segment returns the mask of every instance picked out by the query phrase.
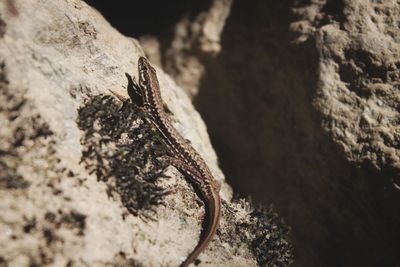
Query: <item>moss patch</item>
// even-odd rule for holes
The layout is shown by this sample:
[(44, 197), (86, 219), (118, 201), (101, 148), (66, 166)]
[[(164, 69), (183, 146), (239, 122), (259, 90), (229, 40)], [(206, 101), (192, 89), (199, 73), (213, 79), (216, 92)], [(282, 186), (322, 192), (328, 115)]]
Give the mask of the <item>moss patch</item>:
[(272, 208), (268, 209), (261, 207), (253, 207), (248, 201), (242, 200), (236, 200), (231, 203), (223, 203), (222, 215), (226, 221), (225, 229), (219, 229), (219, 235), (222, 240), (239, 249), (244, 246), (248, 248), (255, 257), (259, 266), (287, 266), (293, 262), (293, 248), (289, 240), (289, 228), (276, 213), (273, 212)]
[(158, 205), (162, 203), (162, 198), (166, 193), (163, 189), (156, 185), (156, 180), (161, 177), (166, 166), (161, 162), (157, 160), (157, 156), (167, 153), (151, 124), (146, 122), (144, 114), (134, 105), (128, 101), (123, 103), (115, 98), (110, 96), (97, 95), (90, 99), (79, 111), (78, 125), (84, 132), (81, 142), (84, 146), (82, 160), (90, 171), (96, 173), (98, 180), (106, 182), (108, 186), (110, 196), (116, 193), (120, 196), (123, 204), (131, 214), (150, 216), (149, 210), (153, 210)]

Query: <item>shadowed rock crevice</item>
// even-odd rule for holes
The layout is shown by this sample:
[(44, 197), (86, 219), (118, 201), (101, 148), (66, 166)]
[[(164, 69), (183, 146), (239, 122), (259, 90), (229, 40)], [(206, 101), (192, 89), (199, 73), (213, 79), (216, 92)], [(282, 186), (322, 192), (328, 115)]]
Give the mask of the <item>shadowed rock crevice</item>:
[(84, 0), (89, 4), (101, 12), (106, 19), (118, 30), (125, 35), (137, 38), (143, 35), (153, 35), (157, 36), (162, 35), (164, 36), (166, 31), (171, 31), (179, 20), (185, 16), (192, 17), (203, 10), (207, 9), (211, 5), (211, 0), (199, 1), (174, 0), (168, 1), (159, 0), (141, 1), (129, 1), (119, 0), (111, 2), (107, 1)]
[[(290, 43), (291, 34), (288, 30), (288, 19), (291, 15), (288, 1), (279, 5), (259, 1), (255, 3), (235, 2), (222, 37), (222, 53), (207, 65), (207, 74), (202, 81), (199, 94), (195, 100), (196, 105), (207, 123), (213, 144), (219, 156), (221, 165), (228, 180), (236, 191), (244, 195), (251, 195), (254, 200), (268, 205), (273, 203), (290, 225), (297, 225), (292, 231), (296, 247), (297, 261), (301, 262), (303, 258), (310, 258), (314, 247), (307, 247), (305, 243), (310, 242), (311, 238), (322, 240), (321, 233), (314, 233), (312, 229), (317, 222), (310, 214), (311, 199), (310, 194), (316, 195), (320, 189), (318, 185), (308, 186), (319, 174), (314, 166), (316, 162), (315, 155), (321, 155), (321, 152), (316, 153), (324, 141), (323, 132), (318, 129), (318, 120), (311, 104), (317, 64), (316, 52), (311, 41), (298, 47)], [(308, 170), (315, 173), (309, 178)]]
[[(294, 34), (289, 30), (294, 17), (292, 13), (293, 1), (269, 3), (263, 1), (235, 2), (222, 36), (222, 52), (216, 59), (206, 63), (207, 72), (202, 81), (200, 91), (195, 101), (206, 122), (226, 177), (235, 190), (265, 204), (272, 203), (293, 228), (293, 235), (296, 251), (296, 266), (374, 266), (380, 263), (388, 266), (399, 260), (394, 251), (400, 241), (395, 222), (400, 219), (389, 209), (399, 207), (390, 185), (390, 180), (398, 175), (398, 171), (387, 166), (388, 171), (378, 170), (369, 163), (357, 163), (349, 161), (343, 148), (333, 141), (323, 127), (327, 122), (315, 106), (319, 83), (318, 76), (320, 60), (316, 41), (312, 34), (305, 42), (294, 42)], [(360, 53), (352, 47), (344, 54), (353, 65), (340, 64), (341, 72), (356, 91), (361, 92), (365, 87), (362, 76), (386, 83), (386, 71), (367, 53)], [(325, 14), (314, 22), (322, 21), (326, 24), (335, 20), (343, 23), (346, 19), (343, 14), (344, 2), (329, 1), (319, 7)], [(319, 105), (329, 105), (319, 100)]]

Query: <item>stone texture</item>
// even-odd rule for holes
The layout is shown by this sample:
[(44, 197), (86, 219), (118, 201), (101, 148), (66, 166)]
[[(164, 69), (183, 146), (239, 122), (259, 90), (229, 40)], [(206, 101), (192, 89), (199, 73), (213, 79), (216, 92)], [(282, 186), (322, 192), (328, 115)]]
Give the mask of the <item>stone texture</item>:
[[(143, 51), (138, 42), (120, 34), (95, 10), (80, 0), (17, 0), (0, 2), (0, 162), (0, 266), (177, 266), (197, 244), (204, 211), (200, 200), (180, 173), (172, 167), (166, 168), (156, 157), (157, 153), (165, 153), (165, 148), (158, 142), (157, 135), (140, 112), (129, 102), (123, 103), (111, 95), (110, 90), (126, 96), (126, 71), (136, 76), (136, 62)], [(231, 201), (232, 189), (224, 181), (224, 176), (218, 167), (216, 155), (211, 146), (205, 125), (182, 89), (159, 68), (158, 71), (163, 97), (171, 112), (171, 117), (177, 129), (188, 139), (204, 158), (222, 186), (221, 193), (224, 209), (218, 236), (207, 251), (200, 256), (201, 266), (254, 266), (258, 265), (285, 266), (292, 261), (292, 249), (287, 240), (288, 228), (273, 211), (251, 207), (246, 201)]]
[[(160, 47), (160, 58), (166, 58), (165, 66), (173, 66), (176, 59), (187, 58), (184, 68), (165, 68), (173, 77), (194, 77), (193, 70), (200, 74), (199, 89), (193, 90), (198, 84), (183, 84), (194, 96), (195, 103), (205, 120), (225, 174), (235, 190), (265, 204), (273, 203), (291, 226), (296, 250), (295, 266), (396, 266), (400, 264), (398, 249), (400, 245), (399, 214), (400, 203), (399, 118), (399, 1), (361, 0), (303, 0), (265, 1), (259, 0), (224, 3), (232, 8), (220, 37), (220, 49), (212, 54), (202, 53), (190, 46), (174, 47), (174, 44), (196, 44), (200, 39), (197, 35), (177, 34), (172, 37), (158, 36), (161, 44), (173, 44)], [(205, 10), (201, 10), (193, 17), (199, 17)], [(182, 24), (177, 24), (176, 33), (181, 28)], [(221, 1), (212, 1), (212, 7)], [(195, 82), (199, 79), (187, 79)]]
[[(224, 181), (202, 122), (176, 81), (187, 93), (203, 116), (226, 177), (236, 191), (266, 205), (272, 204), (291, 226), (296, 252), (295, 266), (399, 266), (400, 222), (399, 94), (399, 1), (361, 0), (207, 1), (198, 8), (168, 15), (178, 18), (166, 33), (145, 32), (147, 25), (127, 23), (127, 27), (138, 29), (140, 44), (117, 33), (98, 14), (79, 1), (33, 1), (1, 1), (0, 48), (2, 59), (2, 91), (1, 128), (1, 164), (2, 229), (4, 241), (9, 245), (2, 251), (0, 260), (19, 266), (19, 262), (62, 262), (156, 266), (163, 262), (175, 266), (196, 243), (202, 210), (190, 188), (173, 168), (168, 169), (169, 179), (159, 177), (154, 187), (134, 176), (128, 183), (112, 173), (122, 173), (127, 164), (141, 165), (140, 156), (122, 164), (112, 164), (112, 158), (123, 156), (128, 151), (118, 148), (131, 139), (117, 133), (133, 130), (137, 154), (160, 149), (148, 128), (115, 99), (98, 95), (108, 93), (108, 89), (124, 94), (126, 83), (124, 72), (135, 72), (137, 56), (144, 52), (158, 65), (164, 98), (172, 112), (176, 127), (200, 150), (220, 181)], [(221, 266), (286, 265), (290, 260), (290, 249), (284, 237), (287, 230), (272, 213), (250, 208), (246, 202), (230, 202), (231, 188), (222, 182), (225, 202), (222, 224), (217, 239), (200, 259), (203, 266)], [(107, 120), (132, 116), (133, 124), (120, 124), (114, 129)], [(149, 13), (139, 14), (140, 5), (134, 3), (134, 16), (151, 17)], [(144, 173), (151, 177), (158, 174), (157, 167)], [(144, 222), (147, 212), (156, 217), (154, 221)], [(182, 192), (163, 196), (164, 190)], [(161, 68), (174, 77), (174, 82), (162, 72)], [(81, 121), (80, 132), (77, 127), (77, 117)], [(38, 3), (48, 11), (41, 13)], [(149, 253), (161, 258), (149, 259)], [(119, 5), (112, 5), (118, 15)], [(163, 201), (166, 206), (152, 202)]]
[[(400, 92), (398, 87), (399, 83), (399, 69), (400, 51), (399, 41), (397, 37), (398, 30), (391, 20), (396, 19), (393, 14), (398, 14), (400, 10), (398, 3), (392, 2), (380, 3), (355, 1), (347, 3), (343, 10), (344, 16), (341, 22), (322, 26), (317, 32), (316, 39), (320, 57), (320, 82), (316, 99), (316, 107), (324, 116), (324, 128), (343, 149), (348, 159), (359, 163), (368, 162), (378, 169), (400, 169), (400, 157), (399, 143), (400, 139), (399, 110)], [(358, 14), (358, 16), (352, 16), (347, 14)], [(387, 178), (395, 179), (395, 176)]]
[(296, 253), (295, 266), (394, 266), (399, 264), (398, 248), (400, 244), (399, 217), (400, 200), (399, 181), (399, 139), (398, 38), (399, 2), (395, 1), (328, 0), (324, 1), (235, 1), (221, 38), (221, 52), (214, 58), (200, 58), (205, 70), (195, 102), (207, 122), (213, 142), (221, 159), (221, 166), (234, 189), (246, 194), (251, 194), (256, 201), (274, 204), (292, 227)]
[(164, 53), (165, 59), (165, 68), (167, 72), (174, 76), (178, 84), (184, 88), (190, 97), (197, 95), (201, 78), (204, 76), (204, 66), (201, 61), (202, 58), (216, 56), (221, 50), (221, 34), (224, 28), (227, 17), (228, 17), (233, 0), (216, 0), (211, 2), (210, 7), (206, 10), (199, 13), (191, 17), (185, 16), (178, 22), (174, 28), (174, 34), (171, 43)]

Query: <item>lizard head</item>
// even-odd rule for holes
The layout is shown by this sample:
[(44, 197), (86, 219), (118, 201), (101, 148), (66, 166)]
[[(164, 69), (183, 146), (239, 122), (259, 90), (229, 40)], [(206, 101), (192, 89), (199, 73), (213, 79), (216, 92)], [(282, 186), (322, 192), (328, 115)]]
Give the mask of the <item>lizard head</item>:
[(151, 66), (148, 60), (144, 57), (140, 57), (138, 61), (139, 81), (139, 85), (143, 91), (144, 103), (153, 103), (154, 106), (156, 102), (159, 106), (162, 106), (158, 80), (157, 77), (155, 68)]
[(140, 85), (144, 86), (144, 87), (153, 82), (154, 77), (156, 77), (156, 71), (150, 64), (148, 60), (144, 57), (140, 57), (138, 61), (139, 77), (139, 81)]

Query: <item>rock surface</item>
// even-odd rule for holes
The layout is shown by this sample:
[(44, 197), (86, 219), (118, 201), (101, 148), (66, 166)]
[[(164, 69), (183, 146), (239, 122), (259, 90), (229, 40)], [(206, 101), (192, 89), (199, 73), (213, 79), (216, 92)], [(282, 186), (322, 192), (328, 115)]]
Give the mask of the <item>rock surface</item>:
[[(176, 266), (196, 244), (203, 211), (201, 202), (178, 172), (171, 167), (166, 170), (167, 178), (159, 171), (164, 168), (153, 155), (164, 151), (154, 134), (134, 107), (120, 102), (109, 95), (109, 89), (125, 95), (126, 71), (136, 76), (136, 60), (144, 51), (157, 66), (164, 99), (171, 110), (176, 127), (204, 157), (223, 187), (224, 208), (222, 224), (216, 239), (200, 258), (202, 266), (281, 266), (290, 263), (291, 251), (286, 239), (287, 229), (272, 212), (250, 208), (245, 201), (231, 201), (232, 192), (219, 168), (204, 125), (182, 89), (191, 97), (204, 118), (223, 170), (234, 190), (266, 205), (272, 203), (292, 228), (292, 236), (296, 251), (295, 266), (396, 266), (400, 264), (398, 249), (400, 245), (400, 178), (399, 65), (400, 59), (399, 32), (400, 6), (397, 1), (331, 0), (238, 1), (226, 0), (209, 0), (182, 10), (183, 1), (171, 1), (165, 16), (175, 17), (168, 30), (146, 32), (155, 13), (162, 22), (159, 12), (139, 12), (145, 2), (126, 8), (123, 4), (111, 6), (105, 13), (114, 11), (119, 17), (126, 10), (144, 22), (132, 24), (129, 16), (125, 27), (137, 29), (139, 43), (118, 33), (97, 13), (80, 1), (34, 1), (10, 0), (0, 2), (0, 40), (1, 72), (0, 121), (1, 125), (0, 170), (1, 235), (0, 262), (13, 266), (34, 265), (113, 265)], [(128, 153), (143, 155), (123, 160)], [(161, 69), (169, 73), (175, 80), (170, 79)]]
[[(165, 153), (165, 149), (158, 141), (157, 135), (140, 112), (129, 102), (123, 103), (111, 95), (110, 90), (126, 96), (126, 71), (136, 76), (136, 61), (143, 51), (138, 42), (119, 33), (98, 13), (84, 2), (76, 0), (53, 1), (10, 0), (0, 2), (0, 138), (0, 266), (177, 266), (197, 244), (204, 211), (200, 200), (179, 172), (157, 160), (158, 153)], [(217, 236), (210, 246), (200, 257), (200, 266), (286, 266), (292, 261), (292, 249), (287, 240), (288, 228), (272, 210), (253, 208), (245, 201), (232, 201), (232, 192), (217, 164), (217, 158), (211, 146), (204, 124), (185, 93), (162, 70), (158, 69), (163, 98), (172, 113), (171, 117), (176, 127), (201, 154), (222, 186), (223, 215)]]
[(221, 38), (221, 52), (214, 59), (200, 57), (205, 73), (195, 102), (206, 121), (226, 175), (235, 189), (245, 194), (251, 194), (256, 201), (274, 203), (292, 227), (296, 254), (295, 266), (395, 266), (400, 264), (398, 249), (400, 245), (399, 214), (400, 203), (399, 96), (399, 5), (398, 1), (327, 0), (323, 1), (235, 1)]
[[(296, 251), (295, 266), (396, 266), (400, 264), (398, 249), (400, 245), (400, 192), (399, 59), (399, 1), (353, 0), (220, 1), (210, 1), (207, 8), (190, 10), (180, 21), (171, 26), (173, 35), (152, 34), (152, 47), (143, 42), (146, 51), (157, 49), (160, 63), (194, 97), (195, 103), (205, 120), (225, 174), (235, 190), (265, 204), (273, 203), (293, 228), (293, 235)], [(201, 32), (205, 31), (206, 22), (197, 18), (207, 18), (216, 13), (225, 14), (227, 7), (231, 10), (226, 20), (221, 14), (219, 23), (215, 23), (215, 32), (221, 32), (219, 49), (209, 53), (201, 47)], [(217, 12), (212, 8), (222, 4)], [(160, 45), (154, 45), (157, 39)]]

